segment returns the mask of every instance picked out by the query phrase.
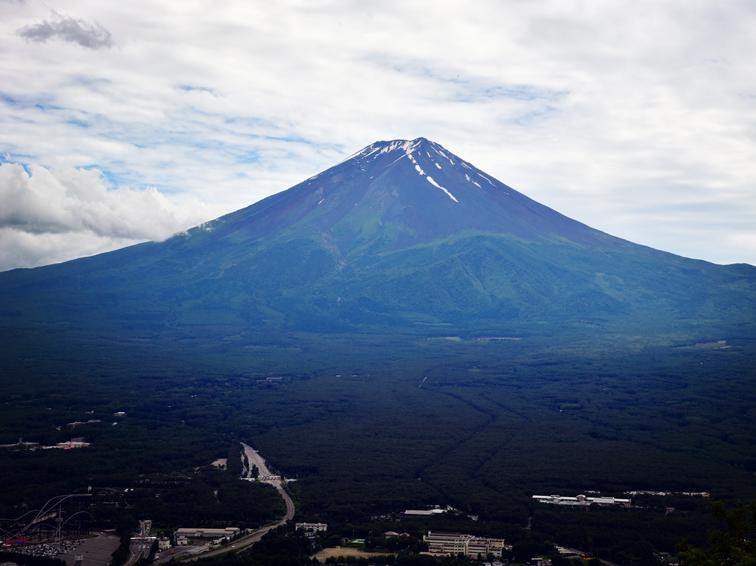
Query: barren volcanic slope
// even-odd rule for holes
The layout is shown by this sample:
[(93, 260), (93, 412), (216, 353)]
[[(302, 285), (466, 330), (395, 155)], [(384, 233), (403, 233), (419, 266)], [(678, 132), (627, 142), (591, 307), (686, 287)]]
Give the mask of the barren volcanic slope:
[(756, 301), (756, 268), (745, 265), (723, 266), (687, 259), (621, 240), (584, 225), (534, 201), (479, 170), (434, 142), (420, 138), (373, 143), (343, 162), (283, 192), (160, 243), (148, 243), (89, 258), (31, 270), (17, 270), (0, 275), (1, 315), (10, 326), (62, 321), (72, 327), (111, 324), (124, 328), (194, 328), (219, 325), (268, 331), (277, 329), (433, 332), (520, 332), (553, 333), (571, 330), (660, 331), (717, 328), (717, 336), (752, 334)]

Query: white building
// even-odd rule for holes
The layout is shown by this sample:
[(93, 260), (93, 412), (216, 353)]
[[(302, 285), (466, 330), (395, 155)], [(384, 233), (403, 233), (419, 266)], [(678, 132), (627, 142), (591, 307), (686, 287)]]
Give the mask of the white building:
[(177, 545), (184, 545), (195, 539), (204, 540), (214, 540), (224, 538), (230, 538), (238, 534), (241, 530), (237, 527), (228, 527), (224, 528), (178, 528), (174, 536)]
[(443, 507), (436, 505), (432, 507), (427, 509), (411, 509), (405, 510), (402, 514), (405, 516), (432, 516), (451, 512), (456, 511), (453, 507), (449, 506)]
[(295, 524), (295, 530), (304, 532), (305, 536), (310, 537), (314, 537), (318, 533), (327, 531), (327, 523), (312, 523), (302, 522)]
[(408, 509), (403, 512), (403, 515), (408, 516), (432, 516), (445, 513), (446, 511), (442, 509), (434, 509), (420, 510)]
[(429, 546), (428, 554), (436, 556), (449, 556), (461, 554), (471, 558), (486, 557), (490, 555), (501, 558), (502, 552), (506, 545), (505, 541), (502, 539), (478, 537), (469, 534), (436, 532), (429, 531), (423, 538), (424, 542)]
[(581, 494), (574, 497), (570, 496), (550, 495), (533, 495), (532, 498), (536, 501), (541, 503), (564, 506), (571, 506), (586, 507), (591, 505), (631, 507), (632, 503), (631, 499), (623, 498), (617, 498), (610, 496), (598, 496), (594, 497)]

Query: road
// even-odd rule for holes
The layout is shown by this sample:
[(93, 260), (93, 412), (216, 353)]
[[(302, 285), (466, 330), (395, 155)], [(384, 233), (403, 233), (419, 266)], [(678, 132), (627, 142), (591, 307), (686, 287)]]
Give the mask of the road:
[(239, 538), (224, 546), (204, 552), (191, 557), (187, 560), (204, 559), (214, 557), (231, 552), (239, 552), (248, 548), (261, 540), (268, 532), (281, 526), (292, 520), (295, 514), (295, 505), (285, 488), (282, 479), (273, 475), (268, 467), (264, 458), (248, 444), (241, 443), (250, 467), (243, 470), (243, 478), (252, 480), (252, 465), (257, 467), (261, 478), (268, 477), (272, 479), (261, 480), (261, 483), (266, 483), (273, 486), (278, 492), (285, 504), (286, 508), (285, 514), (277, 521), (255, 530)]
[(125, 566), (133, 566), (140, 558), (148, 556), (151, 548), (151, 543), (146, 541), (131, 541), (129, 549), (130, 553), (128, 558), (124, 565)]
[(261, 477), (273, 475), (268, 466), (264, 458), (253, 448), (245, 443), (241, 443), (242, 446), (249, 465), (248, 468), (244, 469), (242, 473), (242, 478), (253, 478), (252, 471), (252, 466), (256, 466)]

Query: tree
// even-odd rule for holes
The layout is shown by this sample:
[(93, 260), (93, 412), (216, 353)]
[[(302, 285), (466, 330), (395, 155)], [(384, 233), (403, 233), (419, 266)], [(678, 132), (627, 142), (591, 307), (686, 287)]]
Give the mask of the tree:
[(685, 543), (681, 544), (680, 561), (682, 566), (719, 566), (723, 565), (742, 566), (756, 566), (756, 543), (754, 539), (756, 535), (756, 502), (746, 505), (740, 505), (729, 509), (721, 502), (714, 502), (711, 506), (711, 511), (714, 516), (725, 524), (726, 530), (713, 530), (709, 535), (710, 546), (706, 548), (691, 546)]

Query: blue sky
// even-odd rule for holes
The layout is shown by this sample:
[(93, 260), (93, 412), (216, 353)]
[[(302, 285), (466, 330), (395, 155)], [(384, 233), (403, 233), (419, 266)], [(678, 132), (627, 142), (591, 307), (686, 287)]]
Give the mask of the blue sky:
[(745, 1), (480, 1), (389, 1), (374, 5), (346, 0), (217, 3), (60, 1), (53, 6), (32, 0), (0, 0), (0, 255), (0, 269), (60, 261), (150, 239), (159, 239), (284, 189), (316, 173), (377, 139), (430, 137), (516, 189), (568, 215), (612, 234), (679, 254), (721, 263), (756, 262), (756, 40), (756, 3)]

